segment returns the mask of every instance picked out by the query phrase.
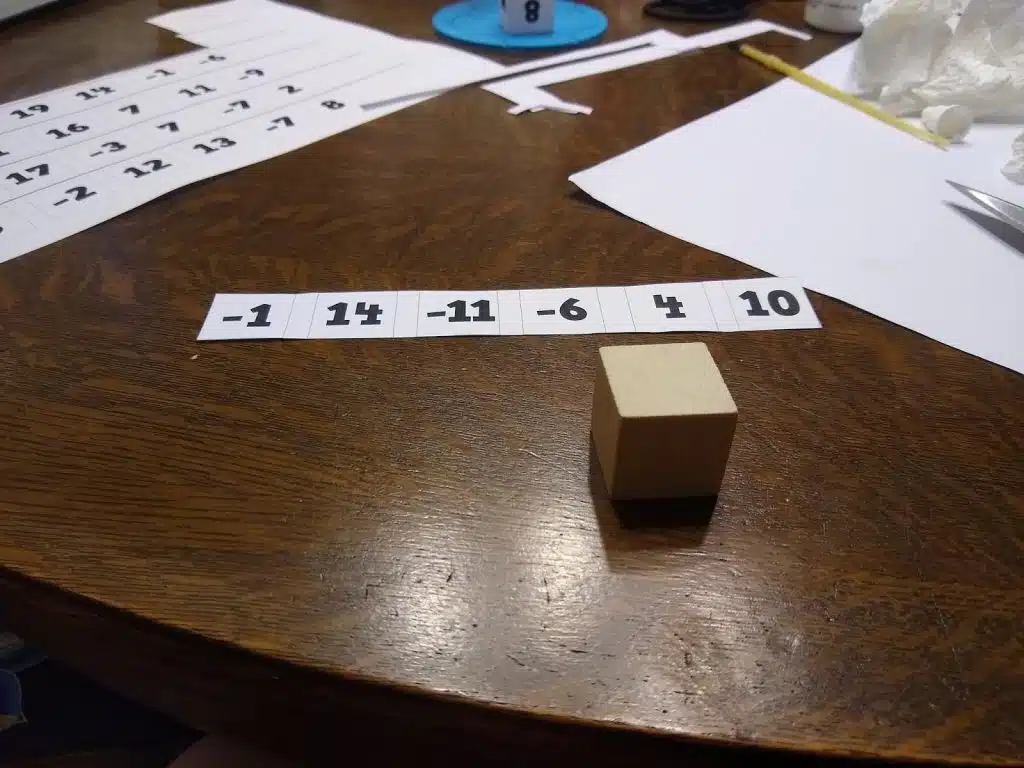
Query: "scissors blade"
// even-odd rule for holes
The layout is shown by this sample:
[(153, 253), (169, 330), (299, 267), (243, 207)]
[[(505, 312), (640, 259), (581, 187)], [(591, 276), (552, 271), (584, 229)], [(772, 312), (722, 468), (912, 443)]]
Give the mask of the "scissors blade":
[(989, 211), (1005, 222), (1024, 233), (1024, 209), (1020, 206), (989, 194), (955, 182), (946, 180), (951, 186)]

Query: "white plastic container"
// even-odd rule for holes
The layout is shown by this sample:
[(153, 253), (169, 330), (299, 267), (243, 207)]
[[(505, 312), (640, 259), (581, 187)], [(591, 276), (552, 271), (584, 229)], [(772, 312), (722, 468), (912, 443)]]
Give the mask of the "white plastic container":
[(868, 0), (807, 0), (805, 11), (805, 20), (809, 25), (826, 31), (839, 33), (858, 34), (863, 31), (860, 19), (862, 9)]

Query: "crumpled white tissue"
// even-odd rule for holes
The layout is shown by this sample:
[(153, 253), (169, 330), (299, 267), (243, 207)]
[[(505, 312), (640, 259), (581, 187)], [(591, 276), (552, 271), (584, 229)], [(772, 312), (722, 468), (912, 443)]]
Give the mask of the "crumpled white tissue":
[(1024, 184), (1024, 132), (1014, 140), (1011, 147), (1013, 154), (1012, 159), (1003, 167), (1002, 172), (1004, 176), (1010, 180), (1019, 184)]
[(919, 115), (928, 107), (967, 107), (976, 119), (1024, 119), (1024, 2), (1020, 0), (869, 0), (862, 11), (863, 34), (857, 49), (851, 75), (855, 91), (868, 98), (878, 99), (883, 107), (898, 115)]

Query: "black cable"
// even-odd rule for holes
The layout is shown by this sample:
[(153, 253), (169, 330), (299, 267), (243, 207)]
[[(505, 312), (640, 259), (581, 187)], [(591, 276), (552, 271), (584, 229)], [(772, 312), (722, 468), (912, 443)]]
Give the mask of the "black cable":
[(645, 14), (662, 19), (685, 21), (733, 21), (745, 18), (747, 13), (748, 0), (652, 0), (643, 7)]

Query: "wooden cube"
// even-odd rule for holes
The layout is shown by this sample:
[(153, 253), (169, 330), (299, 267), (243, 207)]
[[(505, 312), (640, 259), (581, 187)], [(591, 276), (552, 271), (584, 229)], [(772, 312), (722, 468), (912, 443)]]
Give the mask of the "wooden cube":
[(705, 343), (678, 343), (606, 347), (599, 349), (600, 360), (593, 401), (592, 436), (609, 497), (613, 499), (667, 498), (716, 495), (720, 490), (737, 421), (737, 407)]

